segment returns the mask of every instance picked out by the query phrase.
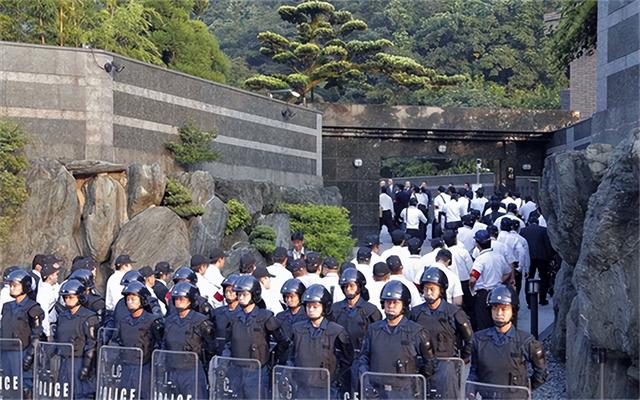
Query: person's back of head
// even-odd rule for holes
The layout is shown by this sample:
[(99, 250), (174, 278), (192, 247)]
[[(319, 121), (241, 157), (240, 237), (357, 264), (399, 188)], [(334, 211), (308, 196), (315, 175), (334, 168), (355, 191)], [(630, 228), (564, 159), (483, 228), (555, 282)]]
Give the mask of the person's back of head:
[(527, 202), (533, 202), (533, 200), (532, 196), (528, 195), (524, 197), (525, 204)]
[(409, 206), (415, 206), (413, 207), (417, 206), (418, 202), (416, 198), (414, 197), (409, 200)]
[(419, 255), (421, 251), (421, 249), (422, 241), (418, 238), (412, 238), (407, 241), (407, 246), (408, 250), (411, 255)]
[(438, 192), (443, 193), (446, 191), (445, 187), (441, 185), (442, 186), (440, 186), (437, 188)]
[(509, 203), (507, 207), (507, 212), (510, 212), (514, 214), (517, 212), (517, 205), (514, 203)]
[(457, 236), (455, 231), (453, 230), (446, 230), (443, 234), (443, 240), (447, 247), (455, 246), (457, 243)]
[(402, 273), (403, 267), (402, 263), (399, 257), (395, 255), (392, 255), (387, 258), (386, 262), (389, 267), (390, 271), (392, 275), (398, 275)]
[(405, 234), (402, 230), (398, 229), (396, 229), (391, 233), (391, 237), (393, 245), (396, 246), (401, 246), (403, 243), (405, 239)]
[(493, 213), (494, 212), (498, 212), (500, 208), (500, 203), (497, 201), (492, 201), (490, 207)]
[(491, 237), (493, 238), (497, 238), (499, 234), (499, 228), (494, 225), (488, 225), (486, 229)]
[(446, 249), (442, 249), (440, 250), (439, 250), (436, 256), (436, 262), (441, 262), (445, 265), (450, 265), (452, 258), (452, 254), (450, 250)]
[(431, 239), (431, 246), (433, 249), (440, 248), (444, 247), (444, 242), (441, 238)]
[(533, 215), (531, 215), (528, 219), (528, 224), (531, 225), (538, 225), (539, 223), (539, 218), (537, 216)]

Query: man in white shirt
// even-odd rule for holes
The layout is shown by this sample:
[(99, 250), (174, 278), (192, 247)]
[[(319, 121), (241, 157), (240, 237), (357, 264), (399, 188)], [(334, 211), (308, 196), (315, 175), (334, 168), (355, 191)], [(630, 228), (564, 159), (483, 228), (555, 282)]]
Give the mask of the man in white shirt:
[[(515, 270), (515, 276), (516, 292), (519, 297), (522, 286), (522, 276), (528, 274), (531, 262), (528, 242), (519, 233), (519, 223), (515, 220), (511, 220), (511, 228), (508, 232), (504, 232), (506, 234), (505, 240), (508, 242), (514, 242), (514, 247), (516, 250), (516, 256), (518, 260), (516, 269)], [(500, 231), (500, 236), (503, 232)]]
[(506, 262), (503, 256), (494, 251), (491, 247), (491, 238), (488, 231), (480, 231), (474, 235), (480, 252), (474, 262), (470, 276), (470, 291), (475, 292), (474, 301), (474, 311), (473, 316), (474, 332), (494, 326), (490, 310), (487, 306), (486, 301), (489, 291), (501, 284), (505, 282), (510, 282), (512, 278), (512, 269)]
[(409, 251), (410, 255), (406, 261), (406, 265), (403, 265), (403, 273), (406, 279), (414, 283), (415, 274), (423, 270), (425, 266), (422, 262), (421, 251), (422, 241), (419, 239), (414, 237), (407, 241), (407, 247)]
[(472, 229), (474, 236), (476, 232), (480, 230), (485, 230), (487, 229), (487, 225), (482, 222), (481, 221), (481, 214), (476, 210), (472, 210), (471, 214), (473, 218), (474, 221)]
[(425, 302), (421, 295), (416, 286), (413, 282), (409, 281), (404, 277), (403, 270), (403, 266), (400, 258), (396, 255), (392, 255), (387, 258), (387, 264), (389, 267), (390, 273), (390, 280), (397, 280), (403, 283), (409, 290), (412, 298), (411, 303), (411, 307), (414, 307)]
[(294, 277), (291, 273), (286, 267), (288, 258), (287, 255), (287, 250), (283, 247), (277, 247), (273, 253), (272, 258), (274, 262), (273, 264), (267, 267), (268, 272), (274, 277), (271, 280), (271, 286), (273, 290), (279, 293), (281, 289), (285, 282)]
[(466, 250), (469, 256), (475, 247), (475, 242), (473, 229), (474, 219), (470, 213), (466, 215), (462, 216), (462, 220), (463, 226), (458, 230), (457, 235), (457, 243), (463, 246)]
[(326, 257), (323, 262), (323, 276), (321, 280), (322, 285), (332, 294), (334, 304), (340, 301), (344, 300), (345, 296), (339, 284), (338, 265), (336, 260), (332, 257)]
[(437, 190), (439, 192), (433, 200), (434, 220), (432, 224), (432, 238), (436, 238), (441, 236), (441, 225), (445, 219), (444, 215), (444, 206), (451, 199), (447, 193), (446, 195), (446, 190), (443, 186), (439, 186)]
[(306, 265), (307, 275), (304, 276), (304, 278), (299, 278), (307, 288), (314, 284), (323, 284), (320, 276), (322, 263), (322, 258), (320, 254), (316, 252), (308, 252), (306, 256)]
[(45, 264), (40, 270), (40, 272), (42, 279), (36, 300), (40, 305), (44, 312), (44, 317), (42, 323), (44, 332), (47, 337), (51, 337), (50, 324), (49, 315), (59, 297), (59, 293), (60, 285), (56, 282), (58, 281), (59, 269), (54, 267), (52, 264)]
[(458, 229), (461, 225), (461, 216), (466, 214), (466, 210), (462, 210), (461, 205), (458, 200), (459, 197), (454, 187), (449, 187), (450, 200), (444, 205), (444, 209), (446, 216), (446, 229)]
[(405, 243), (405, 233), (401, 230), (397, 229), (391, 233), (391, 237), (393, 245), (392, 247), (384, 251), (381, 256), (382, 260), (386, 262), (387, 258), (392, 255), (396, 255), (406, 262), (410, 255), (408, 249), (402, 245)]
[(451, 232), (445, 232), (444, 239), (447, 250), (451, 252), (452, 256), (452, 262), (451, 267), (456, 272), (460, 282), (463, 294), (463, 307), (469, 314), (472, 310), (473, 306), (473, 298), (469, 289), (469, 282), (473, 261), (470, 254), (462, 244), (458, 242), (455, 233)]
[(379, 229), (382, 229), (382, 226), (386, 226), (389, 233), (395, 229), (394, 220), (395, 216), (393, 200), (389, 195), (384, 187), (380, 189), (379, 200), (380, 213), (379, 220)]
[(420, 222), (421, 223), (426, 225), (428, 223), (427, 219), (422, 211), (417, 208), (418, 203), (416, 198), (411, 198), (409, 201), (409, 206), (402, 211), (400, 215), (401, 220), (406, 224), (406, 234), (412, 237), (421, 238)]
[[(144, 278), (145, 284), (151, 295), (153, 297), (157, 299), (157, 297), (153, 289), (156, 280), (154, 270), (149, 266), (145, 266), (139, 270), (141, 276)], [(161, 310), (162, 315), (166, 315), (167, 311), (166, 306), (162, 301), (158, 301), (158, 304)]]
[[(463, 293), (460, 280), (452, 265), (452, 255), (450, 251), (446, 249), (442, 249), (438, 251), (435, 264), (428, 266), (431, 267), (436, 267), (444, 272), (447, 277), (449, 284), (447, 290), (446, 289), (447, 302), (460, 306), (463, 304)], [(420, 279), (422, 285), (422, 276)]]
[(219, 248), (214, 248), (211, 250), (210, 263), (204, 275), (205, 279), (212, 283), (217, 290), (213, 298), (214, 307), (219, 307), (224, 305), (224, 289), (221, 285), (225, 278), (222, 274), (222, 270), (224, 269), (226, 256), (227, 256), (223, 250)]
[(294, 232), (291, 236), (292, 249), (289, 252), (289, 258), (296, 260), (304, 257), (306, 253), (304, 246), (304, 236), (303, 232)]
[[(367, 235), (364, 242), (364, 246), (371, 249), (371, 256), (370, 265), (374, 265), (378, 262), (385, 262), (380, 255), (380, 242), (379, 235), (372, 234), (374, 235)], [(357, 263), (357, 257), (354, 257), (351, 261), (355, 266)]]
[(425, 268), (432, 265), (436, 263), (436, 257), (439, 250), (445, 248), (444, 242), (442, 238), (432, 239), (431, 242), (432, 251), (422, 256), (420, 261), (421, 266), (414, 270), (414, 277), (413, 281), (417, 286), (420, 282), (420, 279)]
[(357, 252), (356, 259), (356, 269), (360, 271), (365, 277), (368, 281), (372, 279), (373, 271), (373, 267), (371, 263), (371, 250), (367, 247), (360, 247)]
[(366, 286), (369, 293), (369, 302), (375, 305), (381, 312), (384, 316), (384, 310), (382, 306), (380, 298), (382, 289), (387, 282), (389, 281), (390, 277), (390, 271), (387, 262), (379, 262), (374, 265), (373, 270), (373, 278), (371, 281), (367, 280)]
[(520, 208), (519, 211), (520, 215), (522, 215), (524, 221), (528, 221), (530, 213), (534, 211), (538, 208), (537, 204), (534, 202), (531, 196), (525, 196), (524, 203)]
[[(520, 230), (526, 226), (524, 222), (514, 214), (518, 211), (517, 210), (516, 206), (514, 203), (510, 203), (507, 207), (507, 214), (499, 217), (494, 221), (494, 225), (500, 229), (498, 230), (502, 230), (501, 227), (501, 221), (506, 218), (511, 220), (515, 220), (519, 222), (520, 226)], [(507, 229), (510, 230), (510, 228)]]
[(115, 260), (114, 265), (115, 271), (109, 278), (106, 286), (105, 307), (107, 311), (113, 311), (117, 303), (123, 296), (121, 292), (124, 288), (120, 283), (121, 280), (125, 273), (132, 270), (134, 261), (128, 255), (124, 254), (118, 256)]
[(470, 208), (476, 210), (481, 214), (485, 211), (485, 207), (488, 200), (484, 195), (484, 189), (482, 188), (478, 188), (475, 193), (476, 193), (476, 197), (470, 201)]
[(253, 275), (260, 283), (262, 290), (261, 296), (265, 303), (267, 310), (272, 311), (274, 315), (284, 310), (280, 301), (280, 294), (278, 290), (277, 292), (271, 287), (271, 283), (270, 279), (275, 275), (270, 274), (266, 268), (262, 266), (257, 266), (253, 273)]
[[(213, 297), (218, 293), (222, 296), (221, 292), (222, 288), (217, 288), (209, 281), (204, 276), (209, 266), (210, 260), (202, 255), (196, 254), (191, 257), (190, 266), (192, 270), (196, 273), (197, 279), (196, 285), (202, 297), (206, 298), (209, 303), (213, 306), (217, 300)], [(221, 301), (217, 301), (217, 306), (221, 305)]]

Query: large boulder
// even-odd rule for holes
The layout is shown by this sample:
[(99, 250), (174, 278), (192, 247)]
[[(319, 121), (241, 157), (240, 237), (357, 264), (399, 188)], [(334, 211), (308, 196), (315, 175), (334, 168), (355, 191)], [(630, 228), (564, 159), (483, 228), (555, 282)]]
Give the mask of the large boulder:
[(583, 226), (590, 196), (595, 192), (606, 169), (613, 148), (606, 144), (591, 144), (585, 150), (571, 151), (551, 155), (545, 161), (540, 197), (542, 209), (548, 226), (548, 233), (553, 246), (568, 264), (573, 265), (577, 263), (581, 245), (583, 232)]
[(166, 177), (159, 163), (154, 163), (153, 165), (133, 164), (127, 169), (128, 183), (128, 213), (131, 218), (147, 208), (160, 205), (164, 195), (166, 183)]
[(190, 234), (191, 250), (191, 254), (198, 254), (209, 255), (212, 249), (217, 247), (221, 247), (227, 221), (228, 217), (228, 211), (224, 203), (215, 194), (215, 181), (209, 173), (202, 171), (176, 173), (171, 176), (187, 188), (191, 193), (193, 203), (202, 206), (205, 211), (202, 216), (190, 218), (188, 222), (188, 226)]
[(342, 197), (338, 188), (334, 186), (328, 187), (319, 187), (312, 186), (301, 188), (289, 187), (282, 187), (282, 197), (284, 202), (298, 204), (313, 204), (339, 206), (342, 206)]
[(91, 255), (97, 262), (102, 262), (108, 259), (109, 250), (113, 240), (123, 224), (128, 221), (127, 210), (127, 199), (126, 190), (119, 181), (106, 174), (100, 174), (83, 185), (82, 190), (84, 197), (84, 204), (82, 216), (82, 230), (84, 242), (84, 255)]
[(256, 260), (256, 266), (267, 266), (267, 263), (263, 256), (256, 250), (252, 248), (246, 243), (239, 243), (232, 250), (228, 252), (228, 255), (225, 259), (225, 264), (222, 272), (225, 277), (233, 273), (239, 273), (240, 261), (242, 255), (249, 252), (253, 254)]
[(567, 322), (567, 379), (569, 397), (588, 398), (598, 396), (598, 379), (590, 379), (600, 371), (600, 367), (588, 355), (592, 349), (604, 349), (607, 354), (604, 370), (605, 394), (607, 398), (639, 398), (638, 355), (639, 324), (638, 315), (639, 299), (638, 286), (638, 256), (640, 249), (638, 234), (640, 227), (640, 188), (638, 178), (640, 174), (640, 130), (636, 129), (618, 145), (611, 156), (610, 163), (595, 194), (590, 199), (584, 223), (584, 230), (580, 252), (573, 276), (573, 284), (577, 293), (573, 301)]
[(575, 298), (576, 292), (572, 282), (574, 267), (562, 261), (561, 266), (555, 277), (554, 294), (554, 310), (555, 322), (553, 326), (553, 330), (551, 336), (551, 350), (558, 359), (564, 360), (566, 356), (567, 334), (566, 330), (567, 324), (566, 320), (573, 300)]
[(65, 261), (67, 265), (71, 262), (72, 258), (79, 254), (78, 239), (80, 227), (80, 217), (81, 211), (76, 192), (76, 182), (73, 176), (62, 164), (54, 160), (40, 159), (30, 161), (30, 166), (25, 172), (28, 197), (17, 217), (11, 231), (11, 235), (6, 243), (0, 246), (0, 266), (19, 265), (30, 264), (34, 255), (40, 253), (54, 253)]
[(258, 182), (246, 180), (234, 181), (216, 180), (216, 192), (220, 199), (226, 203), (231, 199), (235, 199), (244, 204), (248, 211), (252, 216), (263, 211), (265, 204), (265, 199), (267, 202), (275, 202), (276, 200), (273, 195), (273, 191), (274, 185), (264, 182)]
[(137, 215), (122, 227), (111, 248), (110, 266), (119, 254), (129, 254), (137, 263), (137, 268), (146, 265), (154, 265), (160, 261), (167, 261), (172, 265), (180, 265), (186, 263), (190, 258), (189, 234), (185, 222), (172, 211), (165, 207), (153, 207), (145, 210)]
[(266, 225), (270, 227), (275, 231), (276, 235), (276, 246), (280, 246), (288, 248), (290, 244), (290, 238), (291, 234), (290, 227), (290, 222), (288, 214), (284, 213), (272, 213), (274, 214), (262, 215), (257, 219), (257, 225)]

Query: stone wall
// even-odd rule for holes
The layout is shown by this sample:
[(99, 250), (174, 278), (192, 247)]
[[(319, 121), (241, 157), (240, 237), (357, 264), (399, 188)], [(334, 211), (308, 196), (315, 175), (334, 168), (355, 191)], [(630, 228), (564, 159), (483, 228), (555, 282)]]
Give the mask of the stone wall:
[[(289, 186), (321, 185), (322, 119), (320, 112), (291, 105), (259, 95), (98, 50), (54, 47), (0, 42), (0, 117), (13, 117), (34, 135), (27, 151), (29, 158), (46, 157), (60, 159), (94, 159), (127, 164), (136, 162), (149, 163), (159, 162), (165, 171), (178, 170), (164, 145), (167, 141), (178, 141), (178, 129), (191, 119), (202, 129), (217, 129), (218, 137), (211, 146), (222, 153), (221, 160), (197, 166), (222, 179), (249, 179)], [(118, 72), (107, 73), (103, 68), (106, 62), (114, 62), (125, 68)]]

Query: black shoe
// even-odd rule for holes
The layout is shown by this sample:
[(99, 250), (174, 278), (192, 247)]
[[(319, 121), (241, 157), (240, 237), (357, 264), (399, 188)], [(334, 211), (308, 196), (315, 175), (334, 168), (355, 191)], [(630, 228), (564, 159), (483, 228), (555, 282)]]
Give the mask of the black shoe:
[(546, 300), (543, 300), (538, 303), (543, 306), (545, 305), (547, 305), (550, 303)]

